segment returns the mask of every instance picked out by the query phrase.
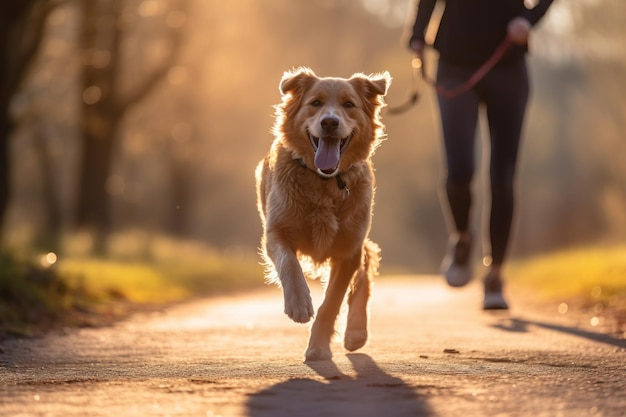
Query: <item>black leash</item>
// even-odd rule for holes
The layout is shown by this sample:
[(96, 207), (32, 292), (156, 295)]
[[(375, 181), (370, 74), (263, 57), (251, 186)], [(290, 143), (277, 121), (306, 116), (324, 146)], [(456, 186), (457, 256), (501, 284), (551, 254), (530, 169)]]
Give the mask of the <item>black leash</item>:
[(423, 78), (423, 63), (421, 59), (415, 56), (411, 61), (411, 70), (412, 74), (411, 79), (410, 97), (402, 104), (397, 106), (387, 108), (386, 110), (387, 114), (396, 115), (406, 112), (416, 104), (420, 97), (420, 93), (419, 84), (421, 83), (420, 78), (420, 74)]

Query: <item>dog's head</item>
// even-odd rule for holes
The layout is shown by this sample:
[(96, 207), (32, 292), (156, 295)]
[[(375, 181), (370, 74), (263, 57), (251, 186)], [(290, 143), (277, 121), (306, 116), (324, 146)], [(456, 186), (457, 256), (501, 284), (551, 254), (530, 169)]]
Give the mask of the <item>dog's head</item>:
[(380, 111), (384, 105), (383, 98), (391, 82), (391, 78), (388, 72), (369, 76), (362, 74), (354, 74), (350, 79), (338, 78), (319, 78), (310, 69), (301, 68), (285, 73), (280, 84), (282, 103), (276, 106), (276, 115), (275, 134), (280, 137), (284, 145), (293, 152), (295, 157), (302, 158), (306, 165), (317, 170), (320, 175), (330, 177), (348, 169), (352, 164), (369, 158), (381, 140), (383, 133), (383, 126), (380, 120)]

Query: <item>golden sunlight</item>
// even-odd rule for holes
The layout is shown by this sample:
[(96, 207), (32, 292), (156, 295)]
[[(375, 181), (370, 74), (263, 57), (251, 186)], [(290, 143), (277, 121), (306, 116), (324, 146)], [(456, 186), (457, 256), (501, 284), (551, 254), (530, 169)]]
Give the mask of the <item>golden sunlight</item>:
[(90, 105), (95, 104), (101, 100), (102, 96), (102, 92), (100, 87), (94, 85), (87, 87), (84, 91), (82, 97), (85, 103)]
[(161, 0), (145, 0), (138, 6), (138, 14), (142, 17), (154, 17), (160, 15), (164, 12), (165, 8), (165, 3)]
[(57, 261), (57, 257), (56, 253), (52, 252), (47, 253), (40, 256), (39, 262), (42, 267), (46, 269), (52, 267)]

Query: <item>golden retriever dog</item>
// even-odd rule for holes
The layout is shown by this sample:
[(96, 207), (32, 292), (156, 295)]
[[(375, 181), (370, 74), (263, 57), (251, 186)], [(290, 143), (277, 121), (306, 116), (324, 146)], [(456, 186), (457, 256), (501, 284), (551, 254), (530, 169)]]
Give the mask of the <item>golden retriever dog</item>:
[(380, 114), (391, 79), (387, 72), (370, 76), (356, 74), (349, 78), (319, 78), (307, 67), (284, 73), (280, 85), (282, 102), (276, 106), (276, 117), (273, 131), (275, 136), (269, 152), (256, 169), (257, 195), (258, 208), (264, 229), (261, 252), (267, 267), (267, 279), (282, 286), (284, 298), (284, 311), (294, 322), (307, 323), (314, 317), (314, 308), (305, 276), (312, 277), (325, 267), (330, 267), (329, 275), (322, 279), (326, 286), (323, 301), (312, 324), (305, 360), (323, 360), (332, 358), (330, 346), (336, 320), (349, 287), (347, 327), (344, 336), (344, 346), (349, 352), (361, 348), (368, 339), (368, 303), (372, 278), (378, 271), (379, 247), (368, 238), (371, 222), (374, 193), (374, 178), (371, 156), (382, 139), (383, 131)]

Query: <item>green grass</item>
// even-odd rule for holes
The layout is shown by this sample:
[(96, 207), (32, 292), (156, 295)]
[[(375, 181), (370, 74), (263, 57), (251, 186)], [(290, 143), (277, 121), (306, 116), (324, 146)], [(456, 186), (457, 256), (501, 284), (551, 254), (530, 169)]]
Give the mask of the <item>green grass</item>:
[(132, 236), (113, 236), (110, 242), (111, 250), (106, 258), (90, 256), (87, 251), (72, 250), (72, 243), (66, 246), (65, 255), (18, 255), (0, 254), (0, 339), (3, 333), (23, 334), (42, 326), (47, 327), (51, 322), (71, 325), (98, 324), (103, 316), (108, 319), (121, 316), (131, 309), (145, 305), (156, 305), (184, 300), (199, 296), (221, 294), (264, 286), (263, 270), (256, 254), (219, 251), (197, 243), (176, 241), (162, 237)]
[[(33, 329), (49, 327), (50, 324), (79, 325), (99, 324), (104, 319), (115, 319), (141, 305), (156, 305), (184, 300), (199, 296), (213, 295), (256, 288), (264, 286), (263, 272), (257, 254), (219, 251), (194, 242), (183, 242), (161, 237), (129, 234), (111, 237), (110, 241), (109, 256), (105, 258), (90, 256), (88, 251), (75, 249), (71, 247), (88, 247), (82, 240), (70, 242), (59, 257), (12, 255), (0, 252), (0, 334), (27, 334)], [(626, 246), (573, 249), (513, 262), (509, 266), (512, 288), (528, 292), (546, 302), (574, 301), (582, 305), (593, 306), (599, 303), (614, 310), (626, 312)]]
[(258, 287), (264, 284), (262, 268), (254, 261), (215, 255), (204, 259), (186, 259), (149, 261), (89, 258), (70, 258), (59, 261), (57, 271), (72, 288), (80, 288), (97, 297), (119, 296), (137, 303), (160, 303), (178, 301), (195, 296), (216, 294)]
[(608, 247), (594, 247), (565, 250), (511, 263), (510, 268), (512, 284), (524, 289), (532, 289), (533, 293), (545, 300), (553, 300), (566, 299), (576, 300), (584, 304), (601, 303), (621, 309), (626, 308), (626, 245)]
[(34, 324), (43, 328), (53, 322), (57, 321), (63, 313), (82, 308), (90, 302), (82, 293), (72, 290), (51, 268), (43, 268), (37, 263), (18, 258), (5, 252), (0, 252), (0, 340), (3, 333), (16, 334), (24, 334), (29, 332), (29, 328)]
[(66, 244), (68, 255), (60, 257), (56, 266), (57, 270), (72, 287), (81, 286), (90, 292), (100, 296), (110, 293), (118, 294), (131, 301), (141, 303), (159, 303), (177, 301), (198, 295), (207, 295), (246, 289), (264, 285), (263, 271), (256, 253), (244, 253), (233, 251), (219, 251), (198, 242), (175, 240), (169, 238), (138, 233), (127, 233), (113, 236), (109, 239), (108, 257), (104, 258), (94, 257), (73, 248), (81, 239)]

